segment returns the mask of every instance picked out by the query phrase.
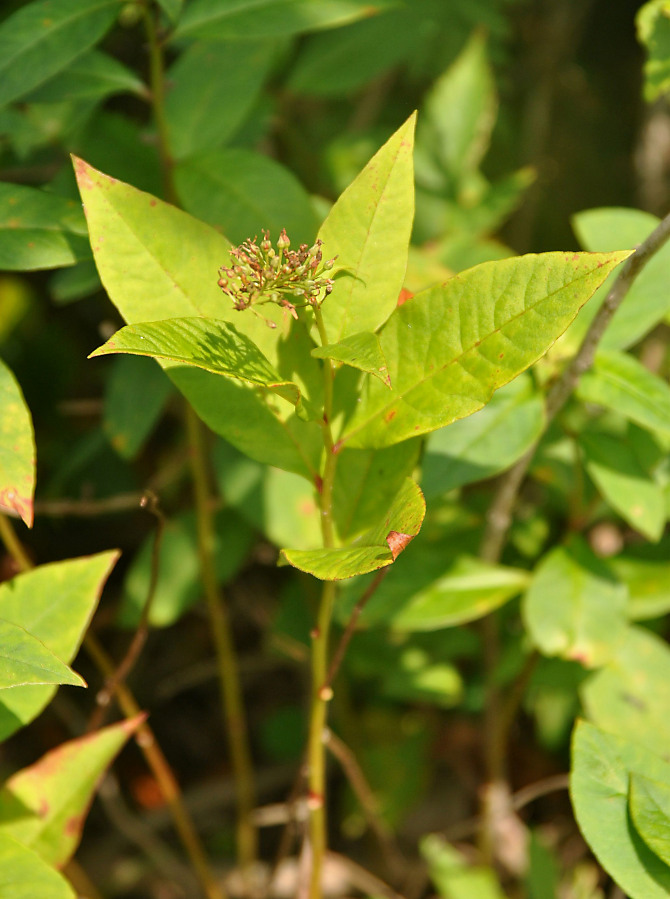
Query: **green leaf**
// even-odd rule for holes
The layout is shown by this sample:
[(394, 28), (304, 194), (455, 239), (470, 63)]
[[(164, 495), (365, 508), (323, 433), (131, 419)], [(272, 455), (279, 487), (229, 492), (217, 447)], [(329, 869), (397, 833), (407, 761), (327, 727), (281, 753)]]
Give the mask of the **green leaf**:
[(386, 70), (411, 59), (425, 47), (425, 29), (412, 9), (395, 8), (383, 15), (361, 20), (336, 31), (311, 35), (300, 48), (286, 85), (291, 92), (321, 97), (346, 96), (378, 77)]
[[(165, 112), (169, 133), (171, 150), (175, 159), (181, 160), (194, 154), (219, 147), (236, 131), (253, 108), (274, 58), (275, 41), (239, 42), (232, 41), (220, 42), (205, 41), (193, 44), (181, 53), (166, 75), (171, 87), (166, 97)], [(245, 233), (244, 238), (253, 235), (251, 231)]]
[(21, 627), (8, 621), (0, 620), (0, 690), (26, 685), (63, 684), (86, 686), (83, 679), (62, 662), (34, 636)]
[(339, 539), (343, 542), (348, 542), (375, 524), (383, 516), (407, 478), (411, 476), (417, 463), (420, 450), (420, 440), (410, 440), (382, 450), (344, 450), (338, 462), (333, 490), (333, 515)]
[[(277, 306), (264, 306), (264, 315), (274, 318), (277, 327), (271, 330), (259, 317), (235, 311), (217, 286), (217, 269), (228, 262), (230, 244), (215, 230), (155, 198), (99, 173), (79, 160), (75, 163), (96, 262), (105, 288), (125, 320), (131, 323), (198, 315), (230, 321), (257, 345), (280, 375), (285, 371), (307, 397), (317, 396), (323, 382), (318, 363), (309, 356), (312, 344), (304, 329), (291, 327)], [(323, 444), (319, 425), (302, 422), (293, 415), (296, 408), (278, 398), (272, 402), (245, 386), (189, 366), (165, 366), (171, 379), (192, 404), (196, 412), (214, 430), (254, 459), (313, 478), (318, 466)]]
[(156, 424), (172, 391), (171, 384), (159, 366), (132, 356), (121, 356), (117, 360), (106, 382), (103, 417), (103, 429), (114, 448), (122, 458), (133, 459), (138, 453)]
[(16, 773), (6, 782), (0, 794), (0, 836), (9, 835), (36, 852), (45, 862), (62, 867), (73, 855), (79, 842), (83, 825), (96, 787), (103, 773), (129, 737), (144, 722), (145, 714), (62, 744), (45, 755), (35, 764)]
[(218, 0), (193, 0), (186, 8), (175, 33), (174, 38), (191, 37), (213, 38), (251, 39), (295, 34), (305, 31), (336, 27), (376, 13), (391, 5), (388, 0), (321, 0), (318, 4), (310, 0), (229, 0), (224, 5)]
[(270, 158), (243, 149), (226, 149), (197, 155), (177, 164), (175, 168), (175, 180), (178, 193), (185, 209), (192, 214), (223, 231), (229, 239), (237, 243), (261, 233), (262, 229), (268, 229), (274, 238), (285, 228), (293, 244), (312, 243), (316, 232), (316, 223), (308, 194), (288, 169)]
[(85, 238), (86, 226), (80, 209), (76, 202), (34, 188), (0, 182), (0, 270), (33, 270), (73, 265), (78, 260), (90, 257), (90, 249)]
[(660, 755), (666, 756), (670, 740), (670, 723), (668, 715), (667, 685), (670, 681), (670, 650), (665, 642), (642, 628), (630, 627), (626, 638), (611, 661), (585, 682), (580, 691), (583, 703), (589, 717), (598, 726), (641, 744)]
[(635, 529), (654, 542), (661, 537), (665, 522), (665, 502), (659, 485), (641, 465), (630, 443), (610, 434), (593, 430), (582, 432), (578, 439), (584, 454), (586, 470), (607, 503)]
[(57, 271), (51, 279), (49, 285), (51, 297), (55, 304), (64, 305), (88, 297), (102, 289), (96, 267), (93, 259), (89, 258), (67, 268)]
[(165, 13), (172, 23), (176, 22), (179, 18), (181, 14), (184, 0), (158, 0), (158, 4)]
[(67, 100), (78, 100), (90, 98), (98, 100), (120, 93), (131, 93), (141, 97), (148, 97), (148, 89), (136, 74), (116, 59), (98, 50), (91, 50), (30, 94), (25, 101), (32, 103), (55, 103)]
[(577, 388), (577, 396), (583, 401), (597, 404), (612, 410), (643, 427), (670, 435), (670, 388), (665, 381), (651, 372), (633, 356), (615, 351), (602, 351), (597, 354), (593, 369), (583, 375)]
[[(601, 349), (624, 349), (636, 343), (664, 318), (670, 308), (670, 297), (667, 290), (667, 273), (670, 262), (670, 246), (665, 245), (652, 257), (636, 278), (614, 316), (600, 344)], [(653, 231), (660, 221), (657, 217), (639, 210), (620, 208), (604, 208), (584, 211), (573, 218), (573, 227), (582, 247), (588, 251), (605, 252), (638, 246)], [(559, 345), (562, 354), (572, 356), (581, 342), (592, 319), (607, 294), (608, 284), (580, 314)]]
[(364, 331), (375, 331), (385, 322), (394, 310), (405, 276), (414, 204), (412, 151), (415, 120), (414, 114), (382, 147), (353, 182), (336, 201), (319, 232), (325, 258), (337, 257), (336, 265), (339, 273), (332, 293), (322, 307), (322, 315), (329, 344), (338, 343), (345, 337)]
[(69, 65), (73, 60), (82, 55), (101, 39), (113, 23), (119, 10), (117, 0), (37, 0), (22, 7), (4, 20), (0, 27), (0, 106), (20, 98)]
[(33, 525), (33, 498), (35, 482), (35, 446), (32, 419), (20, 388), (9, 369), (0, 358), (0, 509), (9, 509), (18, 514), (29, 528)]
[(609, 560), (609, 564), (619, 580), (627, 586), (629, 594), (627, 613), (630, 620), (637, 620), (660, 617), (670, 611), (670, 564), (666, 561), (650, 560), (628, 556), (619, 556)]
[(644, 97), (647, 102), (651, 103), (670, 89), (670, 6), (666, 0), (650, 0), (641, 6), (636, 15), (636, 27), (639, 41), (646, 47), (647, 57), (644, 68), (645, 81), (644, 88)]
[(522, 592), (528, 582), (528, 573), (519, 569), (489, 564), (475, 558), (462, 556), (449, 565), (444, 575), (427, 587), (411, 596), (403, 606), (388, 619), (389, 626), (396, 631), (431, 631), (459, 625), (482, 617)]
[(0, 894), (9, 899), (76, 899), (75, 893), (67, 881), (55, 870), (44, 862), (38, 854), (5, 834), (0, 834)]
[(630, 779), (630, 811), (635, 828), (646, 844), (666, 865), (670, 865), (670, 778), (664, 782), (651, 779), (641, 774), (632, 773)]
[(314, 348), (310, 354), (315, 358), (328, 358), (373, 375), (390, 387), (388, 370), (379, 339), (374, 333), (368, 331), (348, 336), (338, 343)]
[(363, 447), (381, 447), (440, 428), (479, 409), (488, 402), (494, 390), (511, 380), (543, 355), (610, 271), (629, 254), (582, 254), (548, 253), (484, 263), (418, 295), (396, 309), (381, 333), (381, 345), (389, 367), (391, 391), (372, 378), (362, 385), (360, 400), (340, 436), (340, 444)]
[(428, 865), (429, 874), (442, 899), (501, 899), (506, 899), (501, 889), (494, 871), (490, 868), (481, 866), (470, 866), (463, 855), (435, 833), (421, 839), (420, 850)]
[(430, 151), (438, 163), (456, 183), (465, 175), (476, 170), (488, 148), (492, 129), (496, 119), (497, 101), (493, 76), (487, 60), (486, 37), (480, 32), (475, 32), (457, 59), (437, 81), (426, 98), (418, 132), (418, 144)]
[[(97, 555), (43, 565), (0, 584), (0, 619), (21, 627), (35, 636), (62, 661), (70, 663), (76, 654), (97, 604), (104, 583), (118, 556), (118, 552), (105, 552)], [(36, 717), (53, 697), (56, 688), (48, 686), (21, 686), (0, 693), (0, 742)]]
[(322, 580), (339, 580), (372, 571), (390, 565), (419, 531), (425, 512), (425, 503), (419, 487), (408, 478), (382, 521), (366, 532), (353, 544), (339, 548), (308, 551), (282, 549), (281, 554), (285, 562)]
[(525, 624), (534, 643), (546, 656), (558, 656), (567, 660), (578, 661), (586, 667), (597, 667), (607, 662), (617, 650), (625, 636), (627, 627), (626, 614), (627, 592), (625, 586), (618, 582), (605, 564), (595, 556), (586, 543), (580, 539), (574, 539), (567, 546), (555, 548), (541, 561), (534, 574), (522, 605)]
[(640, 774), (670, 784), (670, 765), (634, 741), (630, 742), (602, 731), (587, 722), (578, 721), (573, 737), (570, 793), (575, 815), (581, 831), (600, 863), (619, 885), (630, 899), (663, 899), (670, 891), (670, 868), (647, 847), (632, 825), (628, 807), (629, 776)]
[(146, 356), (197, 367), (221, 376), (240, 380), (255, 386), (267, 388), (294, 405), (300, 401), (300, 389), (292, 382), (283, 381), (254, 343), (229, 322), (194, 317), (190, 318), (178, 318), (127, 326), (121, 329), (103, 345), (90, 354), (89, 358), (108, 354), (123, 353)]
[[(179, 621), (201, 598), (200, 566), (198, 552), (195, 515), (191, 512), (166, 520), (160, 547), (157, 584), (149, 615), (149, 623), (155, 627), (167, 627)], [(248, 525), (227, 507), (215, 515), (213, 552), (216, 562), (216, 575), (218, 583), (224, 584), (230, 581), (247, 559), (252, 546), (253, 534)], [(143, 543), (131, 563), (124, 581), (122, 599), (118, 621), (121, 626), (133, 628), (138, 626), (150, 590), (154, 539), (153, 533)]]
[(431, 434), (428, 438), (422, 464), (421, 487), (427, 497), (437, 496), (455, 488), (487, 478), (508, 468), (535, 444), (544, 429), (544, 402), (529, 376), (521, 375), (495, 393), (489, 403), (479, 411)]

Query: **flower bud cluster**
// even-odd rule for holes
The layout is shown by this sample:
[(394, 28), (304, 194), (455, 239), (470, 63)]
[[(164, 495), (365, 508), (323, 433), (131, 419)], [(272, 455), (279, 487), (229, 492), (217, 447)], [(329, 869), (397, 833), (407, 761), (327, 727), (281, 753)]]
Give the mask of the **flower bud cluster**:
[(323, 275), (333, 268), (334, 259), (323, 262), (320, 239), (312, 247), (302, 244), (297, 251), (291, 250), (287, 231), (283, 228), (274, 249), (269, 238), (269, 232), (263, 231), (263, 240), (257, 243), (257, 238), (245, 240), (241, 245), (230, 250), (232, 266), (220, 268), (218, 285), (232, 301), (234, 308), (241, 311), (256, 305), (274, 303), (289, 310), (292, 316), (297, 319), (296, 308), (304, 306), (319, 307), (333, 287), (333, 280)]

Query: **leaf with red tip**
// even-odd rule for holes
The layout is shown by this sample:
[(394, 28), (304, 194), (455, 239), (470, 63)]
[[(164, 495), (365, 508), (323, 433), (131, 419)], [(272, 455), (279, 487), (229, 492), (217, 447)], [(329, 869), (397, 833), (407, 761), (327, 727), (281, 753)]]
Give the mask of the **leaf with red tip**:
[(3, 508), (11, 510), (19, 515), (29, 528), (33, 525), (33, 497), (35, 481), (35, 448), (32, 421), (30, 413), (20, 388), (9, 369), (0, 361), (0, 512)]

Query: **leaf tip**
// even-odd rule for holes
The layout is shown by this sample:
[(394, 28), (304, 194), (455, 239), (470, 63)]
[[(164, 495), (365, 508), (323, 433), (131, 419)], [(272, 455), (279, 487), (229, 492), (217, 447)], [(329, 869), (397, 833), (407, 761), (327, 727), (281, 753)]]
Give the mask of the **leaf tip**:
[(394, 562), (400, 554), (414, 538), (415, 535), (411, 535), (391, 530), (386, 536), (386, 542), (391, 552)]

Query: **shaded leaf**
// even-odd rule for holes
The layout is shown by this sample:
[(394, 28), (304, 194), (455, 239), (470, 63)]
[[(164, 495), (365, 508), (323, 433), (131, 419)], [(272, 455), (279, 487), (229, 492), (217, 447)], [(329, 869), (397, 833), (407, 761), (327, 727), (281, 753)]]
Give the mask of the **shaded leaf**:
[(308, 194), (293, 174), (279, 163), (263, 155), (246, 150), (234, 148), (212, 151), (190, 157), (175, 165), (175, 182), (179, 196), (186, 210), (204, 221), (221, 229), (232, 242), (239, 243), (262, 232), (266, 228), (276, 238), (284, 227), (293, 244), (312, 243), (317, 225)]
[(224, 4), (217, 0), (193, 0), (187, 7), (180, 21), (174, 37), (233, 38), (248, 39), (293, 34), (311, 30), (336, 27), (383, 10), (392, 4), (387, 0), (322, 0), (317, 5), (311, 0), (233, 0)]
[(6, 782), (0, 794), (0, 836), (9, 835), (37, 852), (45, 862), (61, 867), (71, 858), (79, 842), (83, 825), (99, 779), (129, 737), (145, 719), (145, 714), (62, 744), (45, 755), (35, 764), (16, 773)]
[[(256, 42), (213, 42), (209, 40), (192, 44), (181, 53), (168, 71), (167, 78), (171, 86), (166, 96), (165, 109), (171, 149), (175, 159), (181, 160), (194, 154), (219, 147), (237, 130), (254, 106), (265, 78), (273, 61), (276, 41)], [(216, 168), (212, 173), (203, 163), (202, 169), (211, 179), (216, 173)], [(250, 230), (240, 240), (253, 234)]]
[(586, 667), (594, 667), (604, 664), (617, 650), (625, 636), (627, 627), (626, 615), (627, 593), (625, 586), (616, 580), (606, 565), (596, 557), (585, 542), (575, 538), (568, 545), (551, 550), (542, 560), (536, 570), (523, 602), (523, 614), (526, 627), (534, 643), (545, 655), (558, 656), (567, 660), (578, 661)]
[(670, 777), (664, 782), (651, 779), (642, 774), (632, 773), (630, 779), (630, 811), (635, 828), (646, 844), (666, 865), (670, 865)]
[(435, 496), (466, 484), (485, 479), (509, 467), (531, 448), (543, 432), (545, 419), (543, 399), (528, 376), (521, 375), (495, 393), (488, 405), (473, 414), (431, 433), (428, 438), (422, 464), (421, 487), (427, 497)]
[(628, 806), (629, 774), (641, 774), (670, 784), (670, 766), (638, 743), (609, 734), (586, 722), (578, 721), (573, 736), (570, 792), (575, 815), (581, 831), (600, 863), (631, 899), (663, 899), (670, 890), (670, 868), (647, 847), (631, 824)]
[(406, 603), (388, 619), (389, 626), (398, 631), (426, 631), (442, 629), (475, 620), (487, 614), (523, 591), (529, 580), (528, 572), (499, 565), (492, 565), (472, 557), (459, 557), (447, 567), (444, 575), (427, 587), (408, 598)]
[(670, 722), (668, 714), (667, 685), (670, 680), (670, 649), (664, 641), (642, 628), (630, 627), (625, 640), (609, 663), (585, 682), (580, 691), (584, 706), (593, 722), (600, 727), (641, 744), (660, 755), (665, 756), (670, 740)]
[(115, 450), (124, 458), (131, 459), (136, 456), (159, 419), (172, 390), (171, 384), (158, 365), (140, 360), (133, 356), (122, 356), (117, 359), (106, 382), (103, 417), (103, 429)]
[[(75, 656), (96, 606), (105, 580), (118, 556), (116, 551), (43, 565), (0, 584), (0, 619), (14, 624), (33, 634), (58, 658), (69, 664)], [(0, 742), (4, 740), (15, 731), (35, 718), (53, 697), (56, 688), (48, 686), (21, 686), (0, 693)]]
[(38, 0), (20, 8), (0, 24), (0, 106), (20, 98), (66, 67), (100, 40), (114, 22), (119, 9), (117, 0)]
[(651, 0), (640, 7), (636, 16), (636, 27), (639, 41), (646, 47), (647, 57), (644, 68), (645, 81), (644, 86), (644, 98), (650, 103), (670, 90), (670, 19), (668, 15), (668, 3), (664, 0)]
[(62, 662), (35, 637), (19, 626), (7, 621), (0, 620), (0, 690), (24, 685), (65, 684), (80, 686), (86, 686), (83, 679)]
[(89, 98), (100, 99), (119, 93), (132, 93), (139, 96), (148, 96), (148, 89), (137, 75), (115, 58), (97, 50), (91, 50), (29, 95), (26, 102), (51, 103)]
[(30, 187), (0, 182), (0, 268), (6, 270), (32, 270), (69, 266), (82, 259), (90, 258), (90, 248), (86, 239), (86, 226), (80, 209), (76, 202)]
[(311, 355), (316, 358), (327, 358), (345, 364), (362, 371), (367, 372), (378, 378), (390, 387), (388, 370), (379, 339), (374, 333), (368, 331), (348, 336), (338, 343), (317, 347), (312, 350)]
[(362, 534), (353, 544), (339, 548), (306, 551), (282, 549), (281, 554), (285, 562), (322, 580), (339, 580), (379, 569), (393, 563), (394, 556), (388, 542), (389, 533), (393, 531), (412, 537), (418, 533), (425, 514), (425, 502), (418, 486), (408, 478), (381, 523)]
[(115, 353), (129, 353), (191, 365), (228, 378), (238, 379), (253, 385), (268, 388), (294, 405), (300, 401), (300, 391), (296, 384), (283, 381), (254, 343), (229, 322), (194, 317), (190, 318), (178, 318), (125, 326), (103, 345), (90, 354), (88, 358)]
[(665, 502), (658, 483), (644, 469), (630, 444), (622, 439), (609, 434), (593, 430), (579, 434), (579, 441), (584, 453), (586, 470), (607, 503), (627, 521), (631, 526), (651, 540), (658, 540), (662, 534), (665, 522)]
[(596, 357), (594, 367), (581, 377), (576, 393), (581, 400), (597, 404), (612, 410), (646, 428), (670, 435), (670, 388), (664, 380), (651, 372), (633, 356), (615, 351), (600, 351)]
[(33, 525), (33, 498), (35, 483), (35, 446), (32, 419), (21, 390), (8, 367), (0, 360), (0, 513), (3, 508), (11, 510), (19, 515), (29, 528)]
[(667, 561), (651, 560), (629, 556), (619, 556), (609, 560), (609, 564), (619, 580), (625, 584), (629, 593), (627, 611), (628, 619), (637, 620), (659, 617), (670, 611), (670, 565)]
[(329, 344), (338, 343), (345, 337), (364, 331), (376, 331), (395, 309), (405, 275), (414, 205), (412, 150), (415, 119), (414, 114), (381, 148), (354, 181), (337, 200), (319, 231), (319, 237), (323, 242), (324, 259), (337, 256), (336, 266), (340, 273), (336, 279), (333, 291), (321, 308)]
[(37, 853), (5, 834), (0, 834), (0, 894), (10, 899), (76, 899), (75, 894), (69, 883), (56, 871), (44, 862)]
[(372, 378), (362, 385), (360, 399), (340, 436), (340, 442), (352, 446), (380, 447), (445, 426), (482, 408), (497, 388), (504, 385), (539, 358), (558, 337), (609, 272), (626, 257), (628, 253), (600, 254), (546, 253), (486, 263), (455, 276), (443, 285), (423, 292), (396, 309), (379, 336), (389, 368), (391, 391)]
[(440, 896), (447, 899), (504, 899), (504, 895), (492, 868), (480, 866), (470, 866), (461, 853), (435, 833), (422, 838), (420, 846), (421, 852), (427, 863), (430, 877), (437, 888)]

